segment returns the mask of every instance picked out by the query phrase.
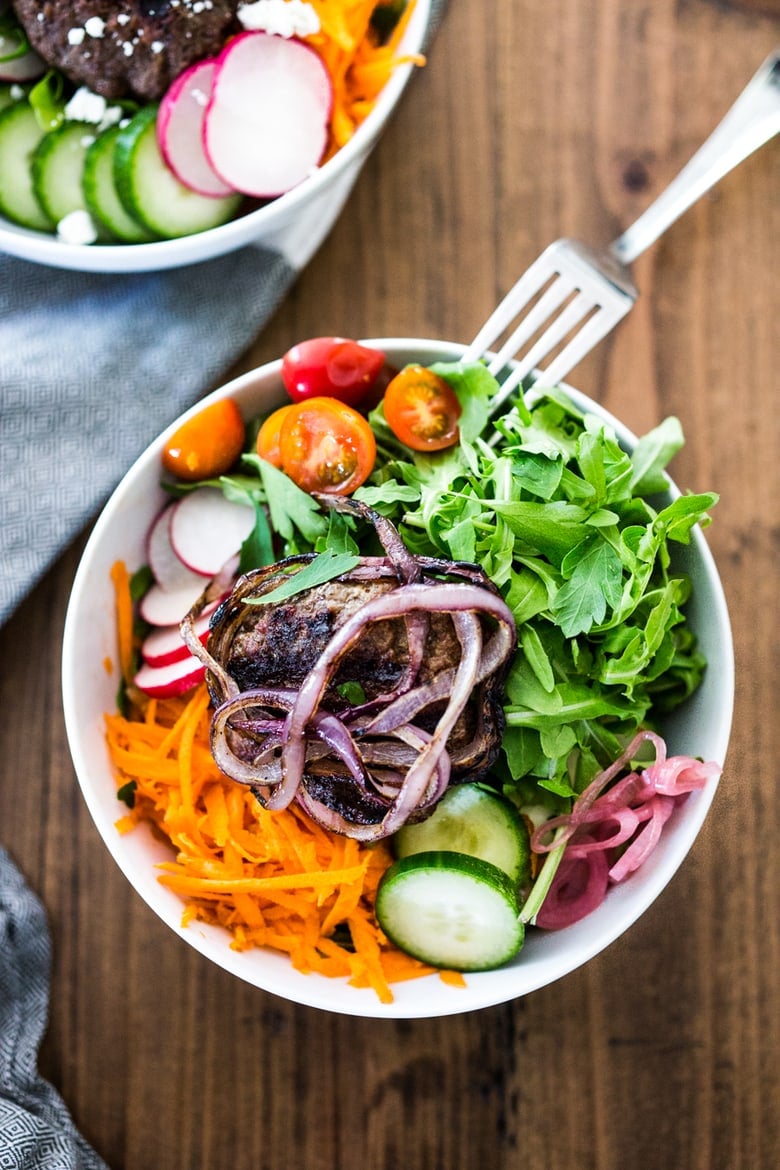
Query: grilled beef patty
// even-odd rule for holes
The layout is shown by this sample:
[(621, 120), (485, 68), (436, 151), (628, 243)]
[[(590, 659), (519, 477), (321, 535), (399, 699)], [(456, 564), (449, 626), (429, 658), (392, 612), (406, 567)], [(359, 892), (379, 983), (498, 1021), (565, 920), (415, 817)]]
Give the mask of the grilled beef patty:
[[(397, 583), (386, 578), (359, 582), (329, 581), (287, 601), (243, 608), (240, 623), (231, 623), (231, 600), (227, 600), (211, 621), (217, 631), (223, 622), (232, 628), (219, 660), (242, 692), (258, 687), (299, 689), (338, 628), (370, 600), (394, 588)], [(324, 697), (323, 710), (340, 708), (339, 688), (342, 683), (359, 683), (368, 701), (393, 690), (403, 674), (410, 656), (404, 619), (392, 618), (369, 624), (354, 647), (343, 658)], [(448, 740), (453, 780), (477, 780), (485, 775), (496, 759), (503, 729), (501, 698), (504, 670), (476, 691), (461, 714)], [(311, 796), (356, 824), (379, 823), (387, 806), (359, 788), (330, 761), (324, 772), (316, 765), (305, 772), (304, 784)], [(430, 619), (423, 660), (416, 682), (423, 685), (441, 672), (458, 664), (462, 650), (449, 615), (435, 612)], [(447, 702), (434, 702), (414, 719), (418, 726), (432, 732)], [(241, 743), (234, 743), (234, 750), (242, 756)]]
[(109, 99), (134, 98), (144, 101), (158, 101), (174, 78), (195, 61), (215, 54), (236, 27), (237, 0), (75, 0), (65, 3), (55, 0), (13, 0), (13, 8), (32, 46), (49, 65), (61, 71), (69, 80)]

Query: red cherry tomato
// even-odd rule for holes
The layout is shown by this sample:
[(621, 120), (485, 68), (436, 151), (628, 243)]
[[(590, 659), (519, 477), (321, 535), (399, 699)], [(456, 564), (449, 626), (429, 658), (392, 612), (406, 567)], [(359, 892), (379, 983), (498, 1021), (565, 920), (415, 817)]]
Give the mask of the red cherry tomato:
[(162, 456), (163, 466), (172, 474), (183, 480), (191, 482), (214, 477), (228, 471), (241, 453), (245, 439), (245, 425), (238, 407), (232, 399), (222, 399), (206, 407), (182, 425), (168, 440)]
[(289, 396), (295, 402), (323, 396), (332, 397), (352, 407), (359, 405), (382, 371), (385, 359), (381, 352), (348, 339), (337, 337), (325, 337), (306, 340), (292, 347), (282, 359), (282, 378)]
[(428, 368), (415, 364), (405, 367), (389, 384), (384, 395), (384, 412), (387, 423), (399, 440), (417, 452), (434, 451), (455, 445), (459, 437), (458, 420), (461, 413), (460, 403), (450, 385)]
[(282, 424), (288, 412), (292, 409), (292, 405), (285, 405), (270, 414), (261, 425), (256, 442), (256, 448), (258, 455), (278, 468), (282, 466), (280, 447), (280, 433)]
[(376, 445), (373, 433), (365, 418), (351, 407), (330, 397), (317, 397), (287, 407), (278, 436), (282, 470), (303, 490), (345, 495), (359, 487), (372, 471), (376, 456)]

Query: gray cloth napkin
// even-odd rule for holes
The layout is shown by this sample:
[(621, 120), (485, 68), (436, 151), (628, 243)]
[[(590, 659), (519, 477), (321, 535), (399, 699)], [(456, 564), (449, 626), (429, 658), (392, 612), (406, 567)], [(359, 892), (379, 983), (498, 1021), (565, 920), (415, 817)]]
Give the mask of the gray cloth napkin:
[(79, 1134), (60, 1095), (37, 1071), (38, 1050), (47, 1024), (50, 965), (50, 944), (45, 912), (38, 898), (31, 892), (9, 855), (0, 847), (0, 1166), (5, 1170), (107, 1170), (106, 1165)]
[(79, 531), (148, 443), (212, 384), (250, 344), (290, 286), (297, 273), (280, 253), (250, 247), (224, 257), (169, 272), (118, 276), (53, 270), (9, 257), (0, 257), (0, 624)]

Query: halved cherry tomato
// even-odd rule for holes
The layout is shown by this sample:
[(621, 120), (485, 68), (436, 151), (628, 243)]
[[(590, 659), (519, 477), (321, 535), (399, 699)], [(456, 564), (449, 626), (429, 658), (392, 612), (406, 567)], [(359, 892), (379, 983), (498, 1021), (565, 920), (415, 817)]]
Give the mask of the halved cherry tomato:
[(458, 420), (461, 413), (460, 403), (450, 385), (431, 370), (420, 365), (414, 364), (406, 367), (389, 383), (384, 395), (384, 410), (386, 421), (399, 440), (414, 450), (423, 452), (440, 450), (454, 445), (459, 438)]
[(233, 399), (222, 399), (204, 408), (181, 426), (167, 442), (162, 457), (163, 466), (172, 474), (183, 480), (192, 482), (213, 477), (227, 472), (241, 453), (245, 440), (245, 424), (239, 409)]
[(382, 371), (385, 360), (384, 354), (377, 350), (359, 344), (353, 340), (337, 337), (321, 337), (300, 342), (289, 350), (282, 359), (282, 377), (286, 390), (293, 401), (298, 402), (314, 397), (328, 396), (354, 407), (360, 404)]
[(349, 494), (362, 484), (372, 471), (376, 456), (376, 442), (372, 431), (365, 418), (351, 407), (330, 397), (317, 397), (289, 406), (282, 421), (279, 437), (282, 470), (302, 489), (337, 495)]
[(258, 455), (278, 468), (282, 468), (282, 462), (280, 448), (280, 433), (282, 424), (288, 412), (292, 409), (292, 405), (285, 405), (270, 414), (261, 425), (256, 442), (256, 448)]

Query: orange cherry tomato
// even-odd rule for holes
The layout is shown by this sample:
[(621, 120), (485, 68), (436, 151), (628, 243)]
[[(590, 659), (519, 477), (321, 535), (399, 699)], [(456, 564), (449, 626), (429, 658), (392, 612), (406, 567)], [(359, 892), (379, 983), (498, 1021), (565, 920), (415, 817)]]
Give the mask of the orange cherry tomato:
[(349, 494), (362, 484), (372, 471), (376, 456), (375, 438), (366, 419), (353, 408), (331, 397), (315, 397), (290, 406), (281, 424), (279, 439), (282, 469), (303, 490), (339, 495)]
[(270, 414), (261, 425), (256, 442), (256, 448), (258, 455), (278, 468), (282, 468), (282, 461), (280, 447), (280, 430), (283, 422), (292, 405), (285, 405)]
[(460, 403), (450, 385), (428, 368), (414, 364), (406, 367), (395, 376), (386, 388), (384, 399), (384, 410), (386, 421), (398, 439), (413, 450), (423, 452), (441, 450), (455, 445), (459, 437), (458, 420), (461, 413)]
[(183, 424), (168, 440), (162, 455), (163, 466), (172, 474), (181, 479), (192, 482), (213, 477), (227, 472), (235, 462), (243, 449), (245, 438), (245, 424), (239, 409), (233, 399), (222, 399), (206, 407)]

